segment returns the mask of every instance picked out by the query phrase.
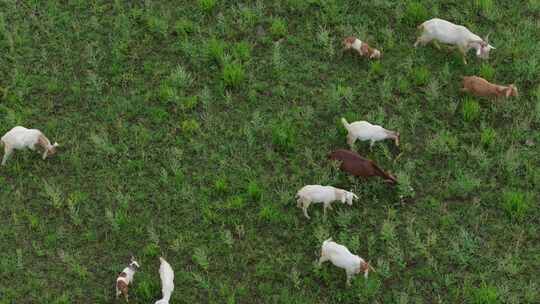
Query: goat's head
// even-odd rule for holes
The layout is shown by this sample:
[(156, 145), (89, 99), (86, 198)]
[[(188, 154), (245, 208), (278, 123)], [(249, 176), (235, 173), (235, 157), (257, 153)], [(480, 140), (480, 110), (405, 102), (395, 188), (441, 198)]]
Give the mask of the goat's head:
[(512, 96), (517, 97), (518, 97), (518, 91), (515, 85), (513, 83), (506, 88), (506, 91), (505, 96), (508, 97)]
[(351, 36), (346, 38), (343, 41), (343, 51), (348, 50), (352, 48), (354, 43), (357, 39), (356, 37)]
[[(350, 192), (346, 192), (345, 196), (346, 200), (346, 203), (351, 206), (353, 204), (353, 200), (358, 199), (358, 198), (354, 193)], [(344, 201), (343, 203), (345, 203)]]
[(57, 150), (57, 147), (59, 147), (59, 145), (56, 141), (54, 144), (48, 147), (46, 152), (47, 154), (47, 156), (51, 156), (55, 154), (56, 154)]
[(363, 272), (366, 279), (368, 278), (369, 271), (371, 270), (375, 271), (373, 267), (369, 264), (369, 262), (362, 261), (360, 264), (358, 271), (359, 273)]
[(496, 48), (489, 44), (489, 33), (485, 38), (484, 40), (473, 40), (469, 42), (472, 43), (476, 50), (476, 54), (478, 58), (484, 59), (488, 59), (489, 57), (490, 51)]
[(131, 261), (129, 265), (134, 270), (138, 270), (140, 267), (139, 263), (136, 261), (134, 257), (131, 257)]

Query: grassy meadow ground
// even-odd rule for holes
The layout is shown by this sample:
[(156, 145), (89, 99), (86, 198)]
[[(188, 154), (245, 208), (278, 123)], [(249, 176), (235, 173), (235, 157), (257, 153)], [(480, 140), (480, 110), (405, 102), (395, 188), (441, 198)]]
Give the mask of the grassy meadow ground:
[[(62, 144), (58, 154), (43, 162), (37, 154), (17, 151), (6, 167), (0, 168), (0, 303), (114, 303), (114, 281), (133, 253), (143, 266), (130, 290), (130, 303), (152, 303), (161, 297), (158, 256), (163, 255), (174, 267), (176, 288), (170, 303), (540, 303), (540, 211), (538, 206), (540, 183), (540, 0), (411, 1), (350, 1), (324, 0), (229, 1), (217, 0), (169, 1), (0, 1), (0, 134), (17, 125), (42, 129), (51, 140)], [(357, 143), (354, 149), (397, 175), (402, 184), (394, 189), (378, 179), (361, 181), (339, 172), (325, 157), (333, 149), (346, 148), (345, 132), (339, 120), (343, 116), (350, 121), (367, 120), (402, 132), (399, 150), (390, 141), (377, 143), (371, 152), (367, 143)], [(490, 41), (496, 48), (488, 61), (480, 62), (470, 51), (466, 67), (457, 53), (428, 46), (413, 50), (417, 24), (436, 16), (461, 24), (482, 35), (490, 33)], [(367, 280), (357, 276), (350, 288), (345, 288), (345, 272), (328, 263), (317, 267), (322, 240), (331, 237), (372, 262), (378, 271)], [(352, 190), (361, 197), (351, 208), (337, 203), (324, 220), (320, 204), (310, 207), (311, 221), (305, 220), (294, 199), (295, 192), (305, 184), (328, 184)], [(496, 102), (459, 94), (461, 76), (476, 74), (501, 84), (516, 83), (520, 97)], [(354, 34), (383, 51), (383, 59), (372, 62), (341, 52), (341, 39)]]

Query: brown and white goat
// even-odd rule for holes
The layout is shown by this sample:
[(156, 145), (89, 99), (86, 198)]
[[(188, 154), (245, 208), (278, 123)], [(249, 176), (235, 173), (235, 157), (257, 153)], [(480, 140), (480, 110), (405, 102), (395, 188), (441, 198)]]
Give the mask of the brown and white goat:
[(127, 302), (129, 301), (128, 296), (128, 285), (133, 281), (134, 275), (140, 267), (137, 261), (132, 256), (130, 264), (126, 267), (122, 271), (117, 278), (116, 283), (116, 298), (118, 298), (120, 294), (123, 294)]
[(463, 87), (461, 91), (470, 93), (476, 96), (483, 97), (505, 97), (507, 98), (511, 96), (517, 97), (518, 93), (517, 89), (513, 83), (507, 86), (501, 85), (493, 84), (483, 78), (476, 76), (463, 76)]
[(368, 178), (366, 177), (378, 176), (382, 178), (387, 182), (393, 185), (397, 184), (397, 180), (394, 176), (378, 167), (377, 164), (370, 160), (364, 158), (358, 154), (354, 152), (347, 150), (343, 149), (339, 149), (332, 152), (329, 156), (330, 159), (340, 161), (340, 169), (353, 175), (359, 177)]
[(356, 51), (360, 56), (362, 56), (366, 57), (370, 59), (379, 59), (381, 56), (381, 52), (378, 50), (373, 48), (366, 43), (365, 43), (355, 37), (351, 36), (346, 38), (343, 41), (343, 47), (344, 45), (343, 51), (349, 50), (352, 49)]

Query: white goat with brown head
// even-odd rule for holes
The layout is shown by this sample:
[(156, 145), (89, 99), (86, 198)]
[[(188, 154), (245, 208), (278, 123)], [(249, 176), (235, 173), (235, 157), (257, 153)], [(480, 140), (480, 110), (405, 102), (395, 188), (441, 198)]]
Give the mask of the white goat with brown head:
[(357, 255), (352, 254), (348, 249), (348, 248), (335, 242), (331, 238), (324, 241), (321, 248), (321, 255), (319, 261), (319, 266), (326, 261), (330, 261), (334, 265), (345, 270), (346, 272), (346, 283), (348, 287), (350, 285), (350, 281), (356, 274), (363, 273), (366, 280), (370, 270), (374, 270), (369, 263)]
[(22, 150), (27, 148), (31, 150), (43, 150), (42, 158), (44, 159), (55, 154), (58, 143), (51, 144), (49, 140), (40, 130), (34, 129), (30, 129), (20, 126), (16, 126), (9, 131), (1, 138), (0, 142), (4, 147), (4, 154), (2, 162), (4, 166), (8, 159), (15, 150)]

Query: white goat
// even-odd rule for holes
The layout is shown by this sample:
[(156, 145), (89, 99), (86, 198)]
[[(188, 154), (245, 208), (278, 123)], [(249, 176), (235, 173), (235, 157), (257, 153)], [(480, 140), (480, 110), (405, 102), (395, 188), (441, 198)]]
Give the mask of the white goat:
[(160, 267), (159, 272), (162, 284), (162, 298), (154, 303), (157, 304), (168, 304), (172, 293), (174, 289), (174, 273), (172, 268), (168, 262), (164, 258), (160, 257)]
[(341, 119), (343, 125), (348, 132), (347, 138), (347, 142), (352, 149), (354, 142), (358, 139), (364, 141), (370, 140), (370, 150), (376, 141), (388, 139), (394, 139), (396, 146), (399, 146), (399, 132), (387, 130), (382, 127), (378, 125), (373, 125), (366, 121), (359, 121), (349, 124), (345, 118)]
[(364, 273), (365, 280), (368, 278), (368, 274), (370, 269), (375, 271), (368, 262), (366, 262), (358, 256), (353, 254), (344, 246), (332, 241), (332, 237), (323, 242), (321, 250), (321, 256), (319, 260), (319, 267), (323, 262), (330, 261), (334, 265), (340, 268), (345, 269), (347, 278), (346, 281), (347, 286), (350, 286), (350, 281), (353, 276), (359, 273)]
[(42, 132), (36, 129), (30, 129), (20, 126), (16, 126), (9, 131), (1, 138), (0, 142), (4, 147), (4, 154), (2, 162), (2, 165), (5, 165), (8, 159), (15, 150), (21, 150), (27, 148), (34, 151), (39, 148), (43, 150), (42, 158), (45, 159), (49, 156), (54, 155), (58, 146), (58, 143), (51, 144), (49, 140)]
[(298, 191), (296, 195), (297, 199), (297, 207), (300, 208), (301, 207), (306, 218), (310, 219), (307, 210), (311, 203), (323, 203), (324, 210), (324, 215), (326, 216), (327, 207), (328, 208), (332, 209), (331, 203), (335, 201), (340, 201), (349, 205), (352, 205), (354, 199), (359, 199), (354, 193), (341, 189), (330, 186), (312, 185), (306, 185)]
[(117, 278), (116, 283), (116, 298), (118, 298), (120, 294), (123, 294), (127, 303), (128, 299), (128, 286), (133, 280), (135, 272), (140, 268), (140, 266), (133, 256), (129, 265), (124, 268)]
[(488, 41), (488, 35), (484, 40), (463, 26), (454, 24), (448, 21), (441, 19), (435, 18), (422, 23), (418, 28), (423, 31), (416, 41), (414, 45), (416, 48), (419, 44), (424, 45), (432, 41), (436, 41), (457, 46), (463, 57), (463, 62), (467, 65), (466, 54), (472, 47), (476, 50), (476, 55), (482, 59), (489, 59), (489, 54), (491, 49), (495, 49)]

